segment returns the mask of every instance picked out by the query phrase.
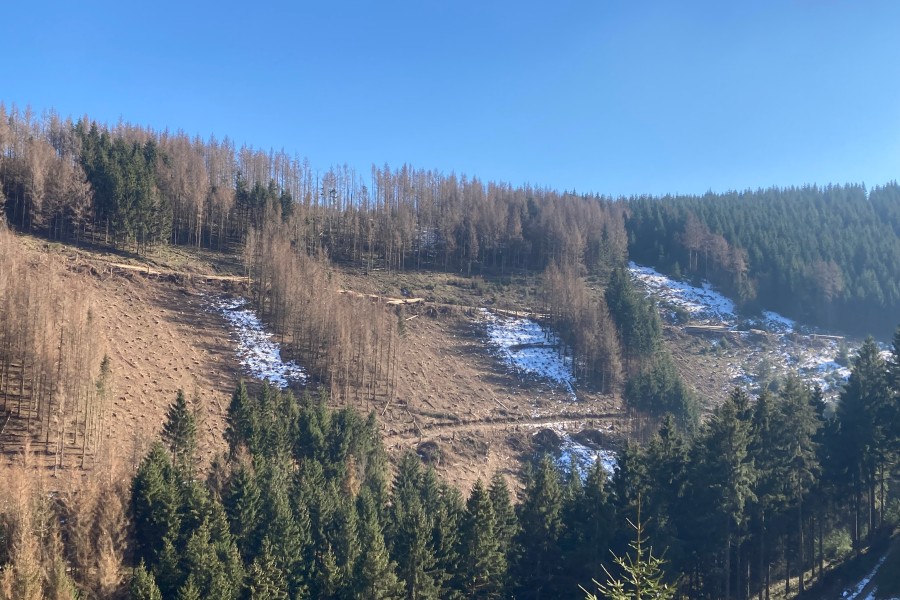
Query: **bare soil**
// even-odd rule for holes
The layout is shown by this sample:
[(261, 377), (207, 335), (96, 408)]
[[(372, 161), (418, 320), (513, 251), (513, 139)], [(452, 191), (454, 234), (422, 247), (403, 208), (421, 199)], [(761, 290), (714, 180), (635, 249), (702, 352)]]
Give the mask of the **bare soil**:
[[(386, 447), (394, 458), (409, 450), (421, 452), (447, 479), (466, 493), (476, 479), (487, 480), (498, 470), (514, 481), (523, 461), (532, 455), (531, 438), (544, 426), (562, 421), (578, 427), (601, 427), (614, 433), (622, 430), (619, 400), (579, 389), (577, 402), (570, 401), (565, 391), (543, 382), (524, 380), (510, 371), (487, 349), (485, 332), (474, 307), (500, 303), (485, 290), (506, 291), (508, 286), (479, 280), (474, 284), (446, 275), (402, 274), (400, 283), (350, 274), (345, 279), (358, 291), (402, 297), (400, 288), (410, 285), (418, 289), (410, 295), (424, 298), (436, 279), (441, 296), (416, 305), (384, 306), (404, 320), (394, 397), (372, 403), (361, 401), (357, 405), (364, 413), (374, 409), (381, 420)], [(57, 252), (65, 256), (71, 277), (83, 278), (94, 290), (97, 301), (93, 311), (98, 327), (97, 341), (112, 360), (112, 398), (105, 427), (106, 452), (135, 467), (161, 430), (167, 410), (180, 389), (195, 400), (201, 419), (199, 430), (199, 459), (207, 464), (224, 449), (225, 418), (230, 396), (242, 373), (225, 319), (210, 309), (207, 295), (227, 292), (239, 294), (248, 291), (237, 262), (214, 253), (169, 249), (151, 259), (47, 244), (23, 236), (22, 241), (34, 252)], [(531, 292), (509, 289), (502, 304), (522, 310)], [(444, 301), (451, 292), (453, 305)]]

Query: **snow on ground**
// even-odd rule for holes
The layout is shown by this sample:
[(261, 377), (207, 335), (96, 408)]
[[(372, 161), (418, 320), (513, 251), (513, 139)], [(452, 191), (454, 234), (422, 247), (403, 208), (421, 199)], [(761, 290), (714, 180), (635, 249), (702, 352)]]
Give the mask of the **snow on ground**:
[(291, 361), (282, 361), (279, 345), (271, 339), (271, 334), (267, 333), (253, 310), (245, 307), (246, 303), (244, 299), (225, 296), (212, 301), (213, 306), (232, 326), (237, 347), (237, 354), (241, 363), (250, 375), (284, 389), (291, 382), (305, 383), (307, 376), (302, 367)]
[[(871, 572), (865, 577), (855, 586), (844, 591), (841, 597), (846, 600), (858, 600), (864, 590), (875, 576), (887, 557), (886, 553), (873, 568)], [(874, 588), (865, 599), (866, 600), (870, 598), (874, 599), (876, 590)]]
[[(733, 360), (725, 365), (731, 380), (730, 385), (751, 386), (759, 382), (760, 363), (771, 358), (767, 367), (775, 376), (785, 376), (788, 372), (797, 373), (811, 385), (820, 385), (825, 392), (837, 393), (849, 376), (850, 370), (836, 362), (840, 349), (837, 341), (797, 333), (797, 324), (792, 320), (772, 311), (764, 311), (759, 317), (743, 318), (738, 314), (733, 303), (716, 291), (706, 282), (700, 287), (674, 280), (650, 268), (630, 262), (629, 270), (633, 278), (658, 300), (664, 317), (674, 322), (674, 309), (686, 311), (695, 323), (725, 325), (735, 335), (739, 336), (740, 344), (753, 346), (750, 331), (737, 331), (739, 322), (741, 329), (759, 329), (768, 332), (770, 339), (751, 348), (748, 353), (724, 349), (724, 354)], [(729, 341), (713, 341), (713, 349), (730, 347)]]
[(565, 433), (561, 435), (560, 455), (556, 462), (563, 471), (568, 473), (574, 462), (582, 476), (586, 475), (592, 466), (599, 460), (609, 476), (612, 477), (617, 464), (617, 456), (614, 451), (605, 449), (596, 449), (573, 440), (569, 434)]
[(687, 311), (694, 320), (706, 323), (713, 321), (717, 323), (733, 323), (736, 319), (736, 309), (732, 301), (714, 290), (708, 282), (704, 282), (702, 287), (698, 287), (682, 282), (678, 282), (660, 273), (649, 267), (641, 266), (629, 261), (629, 270), (633, 278), (641, 282), (650, 294), (654, 295), (662, 303)]
[(546, 429), (553, 431), (560, 439), (558, 451), (555, 455), (556, 464), (561, 471), (568, 474), (574, 462), (580, 474), (584, 477), (595, 463), (599, 460), (611, 479), (617, 464), (617, 453), (612, 450), (598, 446), (592, 443), (586, 444), (576, 440), (572, 436), (570, 431), (580, 431), (584, 429), (585, 423), (560, 421), (561, 422), (538, 424), (534, 425), (535, 435)]
[(515, 371), (550, 382), (565, 388), (572, 400), (576, 399), (573, 384), (574, 380), (571, 357), (561, 356), (558, 350), (561, 344), (557, 336), (534, 321), (527, 318), (498, 316), (485, 309), (480, 310), (486, 326), (489, 342), (503, 362)]

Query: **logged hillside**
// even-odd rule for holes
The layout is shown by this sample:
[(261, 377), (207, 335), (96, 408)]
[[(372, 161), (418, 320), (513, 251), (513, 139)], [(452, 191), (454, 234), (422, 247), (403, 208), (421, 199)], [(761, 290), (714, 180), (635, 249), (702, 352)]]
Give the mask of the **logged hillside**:
[(861, 185), (812, 186), (693, 196), (639, 197), (628, 201), (629, 255), (636, 261), (655, 266), (678, 275), (712, 280), (747, 307), (775, 310), (803, 322), (862, 335), (890, 330), (900, 311), (900, 185), (894, 182), (867, 190)]
[[(343, 167), (321, 175), (297, 158), (136, 127), (41, 117), (0, 108), (0, 195), (11, 230), (0, 228), (0, 441), (8, 487), (0, 491), (0, 598), (136, 597), (581, 598), (592, 577), (622, 578), (609, 553), (627, 554), (635, 522), (667, 559), (654, 565), (671, 596), (714, 598), (793, 593), (831, 577), (853, 556), (881, 551), (897, 525), (900, 332), (890, 352), (869, 339), (852, 352), (837, 336), (803, 336), (779, 314), (750, 321), (738, 308), (781, 308), (810, 321), (841, 325), (864, 313), (886, 338), (895, 318), (896, 187), (781, 190), (735, 197), (640, 199), (620, 202), (413, 169), (374, 168), (367, 178)], [(708, 278), (739, 301), (737, 308), (704, 281), (698, 288), (668, 279), (628, 258), (664, 265), (695, 279)], [(821, 233), (845, 219), (846, 236)], [(817, 233), (789, 234), (803, 220)], [(843, 363), (825, 379), (820, 365)]]

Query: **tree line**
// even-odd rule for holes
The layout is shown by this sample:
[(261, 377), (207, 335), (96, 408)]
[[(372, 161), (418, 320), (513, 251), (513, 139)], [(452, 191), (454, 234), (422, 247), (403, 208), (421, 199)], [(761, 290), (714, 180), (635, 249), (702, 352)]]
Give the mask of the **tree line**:
[(260, 231), (268, 220), (289, 221), (305, 251), (391, 270), (427, 267), (470, 273), (499, 272), (524, 268), (539, 271), (551, 263), (584, 263), (591, 269), (625, 253), (626, 239), (622, 211), (602, 198), (480, 180), (474, 177), (411, 168), (373, 167), (366, 175), (344, 166), (318, 172), (304, 159), (281, 152), (266, 152), (225, 140), (192, 138), (181, 132), (157, 131), (124, 123), (109, 127), (83, 117), (74, 122), (53, 112), (42, 115), (0, 105), (0, 183), (8, 221), (21, 230), (43, 233), (54, 239), (93, 241), (141, 252), (165, 242), (221, 249), (239, 249), (252, 227)]
[(43, 449), (54, 458), (55, 466), (85, 466), (99, 449), (108, 399), (110, 363), (96, 337), (97, 322), (90, 309), (94, 297), (89, 288), (67, 272), (62, 259), (51, 252), (33, 255), (24, 251), (13, 233), (0, 222), (0, 448), (7, 450), (20, 448), (27, 442)]
[(635, 261), (650, 264), (678, 276), (710, 279), (748, 309), (767, 308), (805, 322), (859, 334), (890, 329), (900, 309), (900, 186), (893, 182), (869, 189), (856, 184), (775, 188), (697, 196), (634, 197), (628, 201), (629, 254)]

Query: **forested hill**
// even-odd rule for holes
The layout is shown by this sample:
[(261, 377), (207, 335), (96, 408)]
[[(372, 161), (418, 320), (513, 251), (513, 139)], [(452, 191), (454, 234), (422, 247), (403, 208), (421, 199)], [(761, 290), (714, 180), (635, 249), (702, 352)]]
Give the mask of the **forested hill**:
[(780, 312), (810, 324), (837, 328), (854, 333), (890, 331), (900, 311), (900, 186), (895, 182), (868, 190), (862, 185), (806, 186), (695, 196), (636, 197), (629, 202), (630, 214), (627, 223), (630, 256), (637, 262), (647, 263), (672, 273), (708, 279), (722, 287), (747, 308), (762, 307)]

